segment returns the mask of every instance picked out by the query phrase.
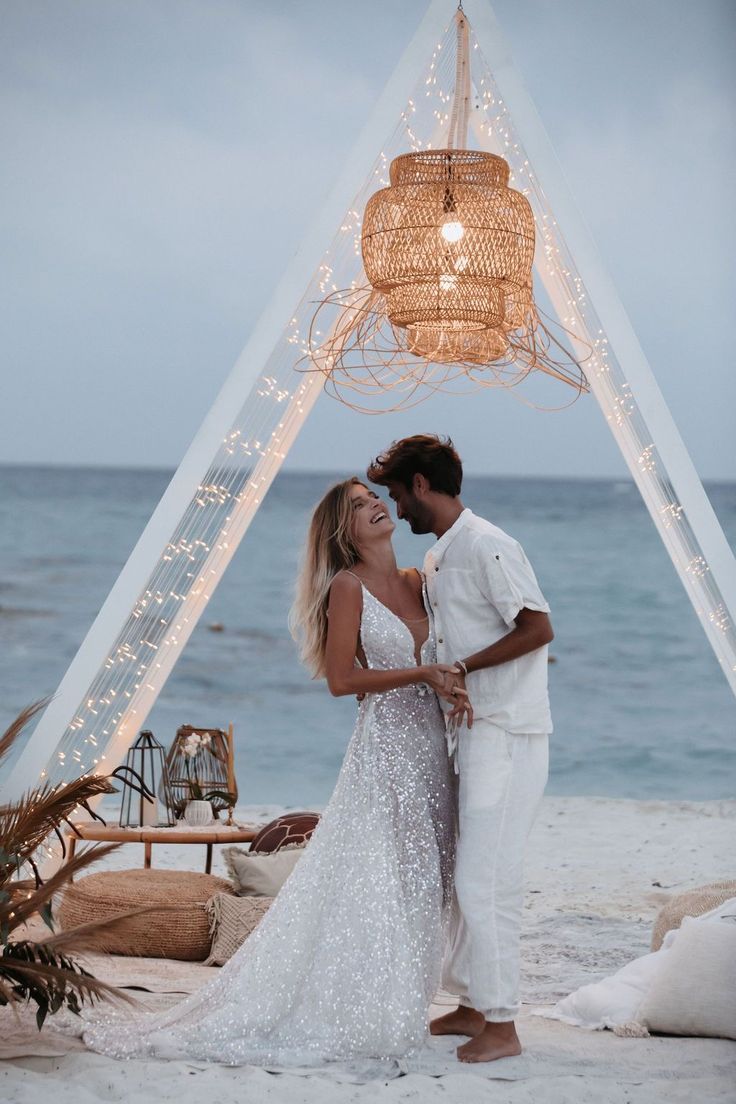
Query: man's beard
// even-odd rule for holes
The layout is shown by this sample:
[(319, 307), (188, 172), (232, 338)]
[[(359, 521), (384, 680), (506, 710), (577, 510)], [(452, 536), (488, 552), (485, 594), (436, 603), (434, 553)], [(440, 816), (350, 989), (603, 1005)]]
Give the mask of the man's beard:
[(419, 502), (414, 499), (409, 508), (404, 511), (406, 519), (408, 520), (412, 532), (416, 535), (424, 535), (432, 532), (432, 519), (430, 511)]

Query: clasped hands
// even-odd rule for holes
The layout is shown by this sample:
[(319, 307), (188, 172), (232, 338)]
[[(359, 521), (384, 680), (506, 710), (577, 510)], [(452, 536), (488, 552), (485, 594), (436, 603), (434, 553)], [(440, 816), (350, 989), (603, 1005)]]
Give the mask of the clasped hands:
[(448, 726), (452, 731), (464, 722), (470, 728), (473, 722), (473, 711), (466, 688), (465, 675), (459, 667), (438, 663), (422, 667), (424, 680), (439, 697), (450, 703), (453, 707), (446, 716)]
[[(454, 732), (464, 721), (470, 729), (473, 722), (473, 710), (469, 700), (465, 682), (465, 675), (460, 668), (445, 664), (435, 663), (418, 667), (417, 671), (421, 677), (420, 681), (424, 682), (441, 698), (454, 706), (445, 717), (449, 729)], [(360, 702), (366, 697), (365, 692), (358, 692), (355, 699)]]

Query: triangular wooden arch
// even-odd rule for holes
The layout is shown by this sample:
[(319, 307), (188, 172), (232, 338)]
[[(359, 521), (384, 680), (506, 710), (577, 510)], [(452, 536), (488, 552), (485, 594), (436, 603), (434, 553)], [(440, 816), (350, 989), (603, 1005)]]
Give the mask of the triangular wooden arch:
[[(429, 144), (444, 122), (444, 79), (451, 81), (454, 62), (453, 8), (449, 0), (434, 0), (379, 100), (323, 210), (300, 247), (62, 681), (2, 790), (6, 801), (43, 778), (55, 781), (115, 766), (142, 725), (322, 387), (318, 374), (296, 375), (293, 365), (305, 345), (305, 322), (316, 298), (335, 285), (346, 287), (361, 265), (356, 250), (362, 201), (382, 183), (389, 159), (399, 152)], [(475, 102), (471, 123), (477, 146), (503, 153), (511, 163), (514, 185), (526, 191), (534, 208), (540, 242), (535, 270), (562, 322), (596, 349), (585, 366), (589, 382), (732, 688), (736, 691), (736, 563), (628, 319), (573, 202), (544, 128), (511, 60), (490, 5), (484, 0), (467, 0), (467, 13), (474, 35), (472, 62)]]

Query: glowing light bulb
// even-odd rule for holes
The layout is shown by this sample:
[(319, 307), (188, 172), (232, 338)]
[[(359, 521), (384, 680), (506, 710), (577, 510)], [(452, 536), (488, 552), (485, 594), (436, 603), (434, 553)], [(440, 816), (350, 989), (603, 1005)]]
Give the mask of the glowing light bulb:
[(449, 242), (457, 242), (462, 238), (465, 232), (464, 227), (458, 220), (453, 220), (444, 223), (441, 228), (441, 233), (444, 239)]

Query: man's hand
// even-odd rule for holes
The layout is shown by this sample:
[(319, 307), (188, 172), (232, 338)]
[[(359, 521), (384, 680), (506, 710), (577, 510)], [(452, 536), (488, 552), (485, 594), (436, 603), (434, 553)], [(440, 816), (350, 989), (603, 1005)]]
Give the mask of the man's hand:
[(416, 670), (421, 673), (422, 679), (438, 696), (454, 705), (456, 700), (456, 694), (462, 695), (464, 691), (459, 685), (455, 686), (457, 680), (454, 674), (455, 668), (449, 664), (434, 663), (436, 664), (423, 665)]
[(452, 668), (450, 673), (446, 677), (446, 689), (451, 696), (453, 707), (447, 717), (447, 723), (452, 728), (458, 728), (462, 723), (466, 723), (468, 728), (472, 728), (473, 718), (473, 709), (467, 693), (465, 676), (461, 668)]

